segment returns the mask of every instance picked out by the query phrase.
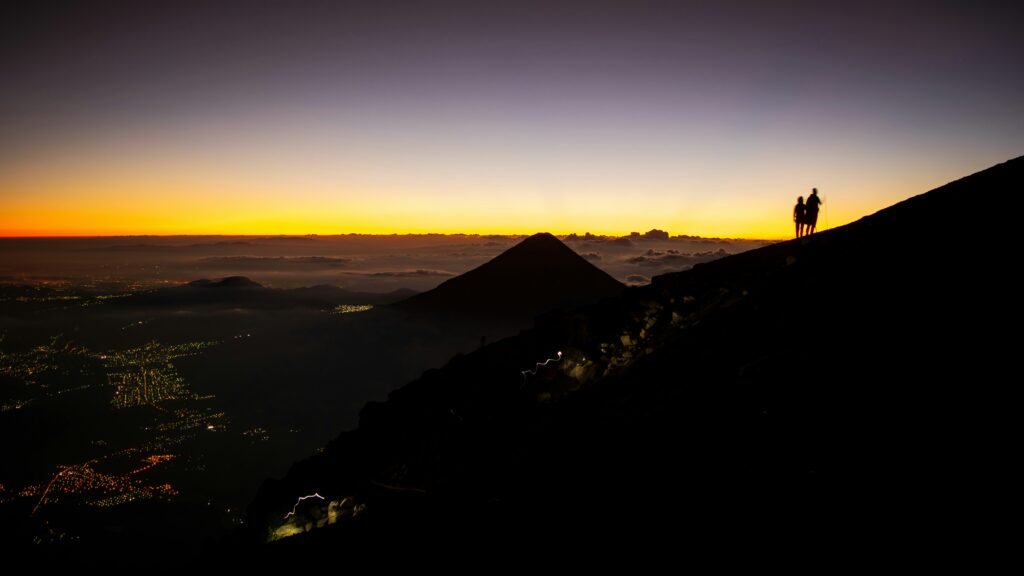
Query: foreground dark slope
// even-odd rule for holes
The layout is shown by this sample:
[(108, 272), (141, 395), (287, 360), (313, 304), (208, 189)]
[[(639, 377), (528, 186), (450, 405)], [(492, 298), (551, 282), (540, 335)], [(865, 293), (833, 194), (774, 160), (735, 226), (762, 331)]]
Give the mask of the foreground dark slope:
[[(685, 546), (687, 537), (807, 542), (807, 536), (850, 543), (866, 537), (877, 547), (918, 537), (925, 531), (952, 536), (978, 524), (964, 519), (990, 508), (1009, 423), (1001, 417), (1009, 393), (1005, 381), (1009, 344), (993, 331), (1009, 316), (1004, 285), (1009, 258), (991, 235), (1009, 225), (1009, 216), (998, 212), (989, 219), (962, 219), (969, 206), (1024, 190), (1024, 159), (1019, 158), (896, 205), (857, 222), (798, 241), (785, 242), (657, 278), (653, 284), (592, 307), (539, 319), (536, 329), (457, 358), (364, 409), (359, 429), (343, 434), (320, 454), (296, 465), (284, 480), (267, 483), (251, 507), (244, 540), (255, 544), (281, 528), (298, 495), (319, 492), (326, 501), (298, 507), (295, 531), (324, 526), (261, 548), (263, 556), (332, 549), (355, 554), (399, 541), (459, 550), (468, 542), (517, 550), (549, 550), (582, 536), (629, 546), (658, 534)], [(560, 351), (565, 355), (528, 375), (521, 372)], [(328, 523), (327, 501), (338, 502)]]

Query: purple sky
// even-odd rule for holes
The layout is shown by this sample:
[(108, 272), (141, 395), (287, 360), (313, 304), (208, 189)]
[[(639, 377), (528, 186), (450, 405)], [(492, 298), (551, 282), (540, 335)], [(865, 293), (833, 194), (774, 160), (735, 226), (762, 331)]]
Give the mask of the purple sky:
[[(30, 2), (7, 2), (0, 37), (0, 127), (0, 233), (63, 232), (214, 232), (481, 231), (623, 232), (656, 228), (707, 235), (778, 236), (789, 234), (786, 216), (796, 195), (817, 184), (830, 200), (835, 225), (1024, 152), (1024, 8), (978, 2), (398, 2), (368, 2), (86, 2), (47, 11)], [(111, 210), (101, 222), (90, 206), (103, 203)], [(188, 206), (188, 217), (165, 214)]]

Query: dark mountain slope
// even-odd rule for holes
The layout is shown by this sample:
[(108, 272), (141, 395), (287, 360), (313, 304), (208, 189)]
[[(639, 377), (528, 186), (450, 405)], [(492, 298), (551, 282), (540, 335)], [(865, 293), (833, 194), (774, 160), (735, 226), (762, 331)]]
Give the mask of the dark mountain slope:
[(417, 295), (395, 305), (400, 310), (415, 314), (444, 316), (514, 318), (530, 321), (535, 316), (549, 311), (591, 303), (620, 293), (624, 288), (622, 284), (589, 262), (552, 235), (541, 233), (532, 236), (479, 267), (446, 281), (434, 289)]
[[(1014, 309), (1006, 287), (1011, 254), (992, 234), (1013, 229), (1008, 211), (995, 211), (986, 218), (963, 219), (984, 198), (1003, 198), (1024, 188), (1024, 158), (1018, 158), (896, 205), (857, 222), (798, 241), (785, 242), (656, 278), (653, 284), (590, 307), (542, 318), (535, 329), (457, 358), (363, 409), (359, 429), (343, 434), (318, 455), (295, 465), (284, 480), (267, 483), (251, 507), (243, 541), (253, 542), (304, 532), (259, 549), (259, 558), (331, 550), (359, 556), (397, 546), (406, 551), (421, 545), (457, 554), (469, 544), (521, 555), (555, 552), (572, 558), (580, 541), (588, 549), (662, 555), (704, 541), (728, 543), (736, 551), (767, 542), (806, 551), (823, 544), (859, 550), (909, 549), (919, 540), (961, 542), (989, 526), (986, 515), (1001, 507), (1010, 427), (1010, 344), (1001, 334)], [(318, 492), (325, 501), (303, 503), (286, 519), (298, 496)]]

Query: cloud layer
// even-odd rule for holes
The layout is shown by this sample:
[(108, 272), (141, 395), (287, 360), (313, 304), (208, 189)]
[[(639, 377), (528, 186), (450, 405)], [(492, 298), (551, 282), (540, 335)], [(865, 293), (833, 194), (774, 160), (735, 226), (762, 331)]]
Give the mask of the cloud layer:
[[(290, 287), (330, 284), (358, 291), (385, 292), (401, 288), (428, 290), (446, 279), (484, 263), (520, 241), (523, 236), (431, 235), (346, 235), (338, 236), (244, 237), (133, 237), (0, 239), (0, 280), (10, 283), (58, 282), (132, 288), (178, 284), (201, 278), (247, 276), (267, 286)], [(765, 244), (760, 241), (673, 237), (655, 229), (649, 233), (610, 238), (588, 234), (564, 236), (564, 242), (592, 263), (626, 284), (641, 284), (660, 273), (683, 270), (700, 263)]]

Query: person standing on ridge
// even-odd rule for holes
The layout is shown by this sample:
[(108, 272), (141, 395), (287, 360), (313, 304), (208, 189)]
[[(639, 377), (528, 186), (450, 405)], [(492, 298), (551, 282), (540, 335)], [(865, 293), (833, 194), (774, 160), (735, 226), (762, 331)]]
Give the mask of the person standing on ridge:
[(799, 196), (793, 211), (793, 218), (795, 223), (796, 235), (797, 238), (801, 238), (804, 227), (804, 223), (806, 218), (806, 208), (803, 197)]
[(812, 192), (806, 201), (805, 222), (804, 235), (809, 235), (814, 233), (815, 229), (820, 205), (822, 203), (818, 196), (817, 188), (812, 188)]

